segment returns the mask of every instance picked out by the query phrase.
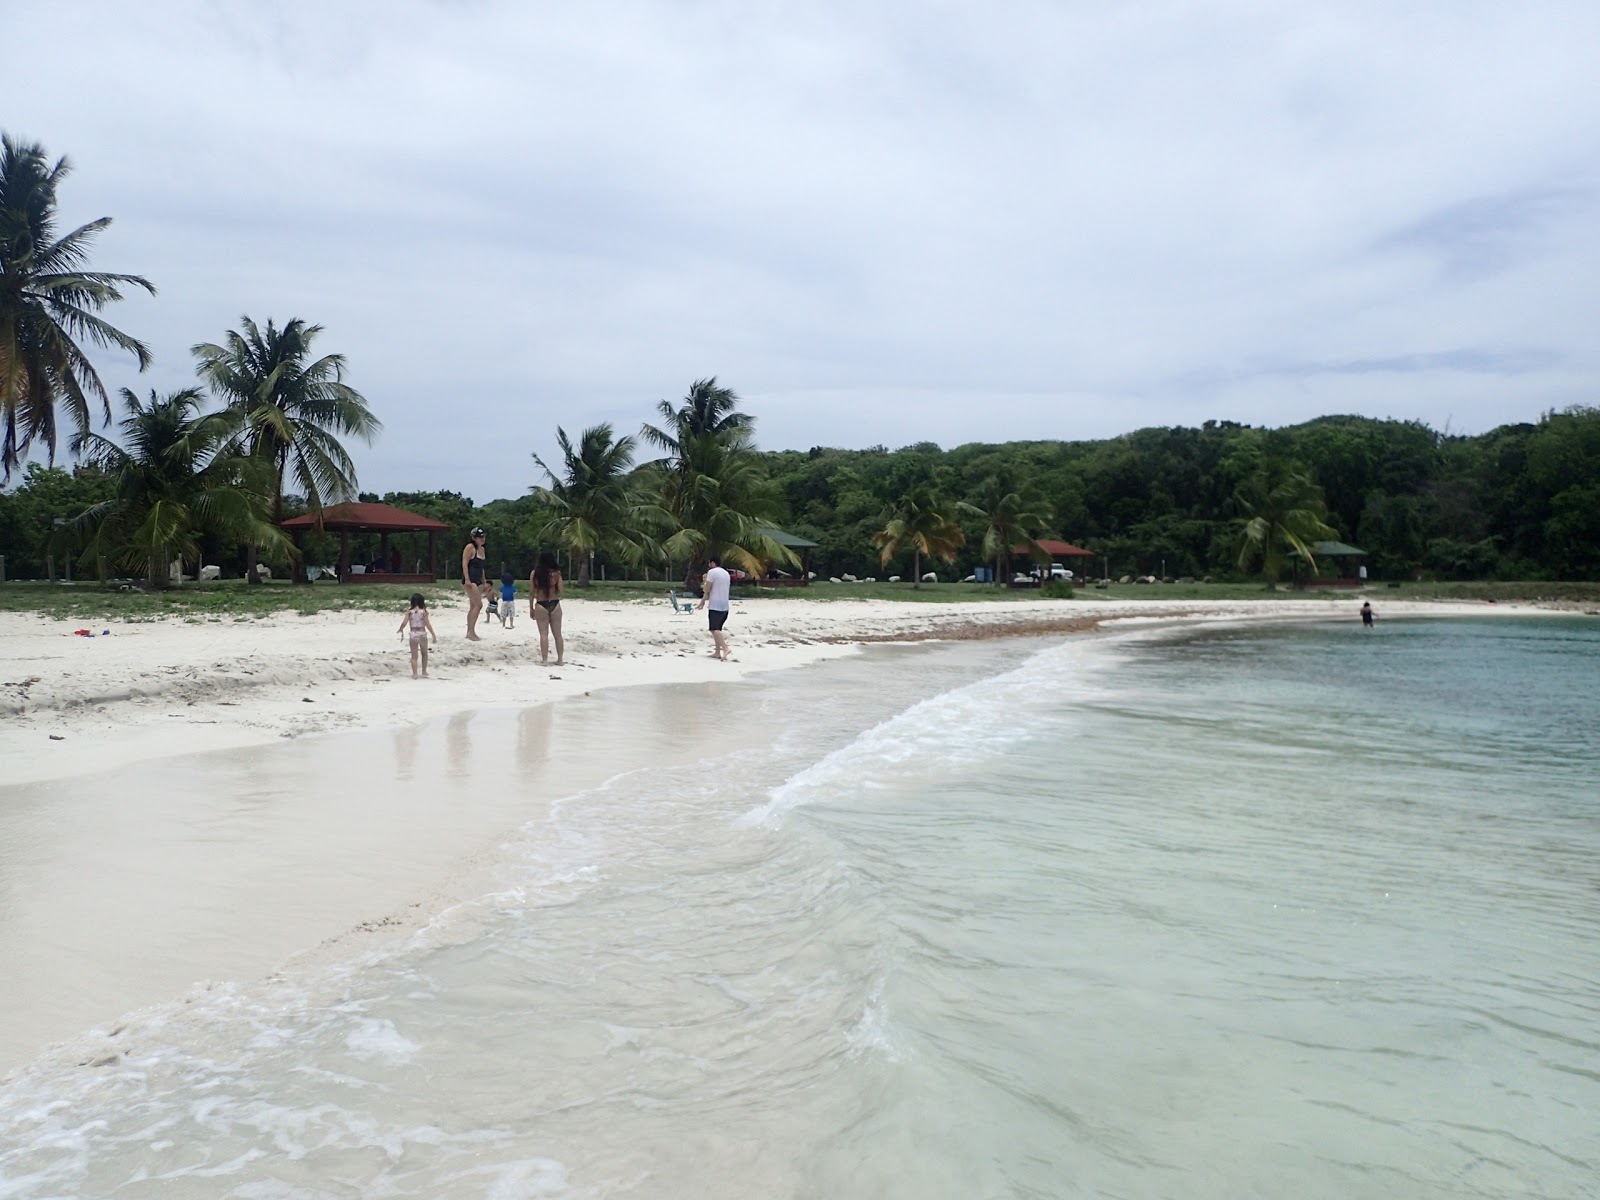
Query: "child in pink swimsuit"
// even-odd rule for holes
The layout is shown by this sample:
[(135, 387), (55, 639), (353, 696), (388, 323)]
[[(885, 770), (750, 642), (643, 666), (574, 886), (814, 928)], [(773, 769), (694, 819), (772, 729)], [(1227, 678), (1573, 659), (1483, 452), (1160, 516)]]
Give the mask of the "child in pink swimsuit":
[(438, 641), (426, 608), (424, 595), (416, 592), (411, 598), (410, 607), (399, 626), (399, 634), (409, 640), (412, 678), (417, 679), (420, 656), (421, 677), (428, 677), (428, 637), (432, 637), (433, 643)]

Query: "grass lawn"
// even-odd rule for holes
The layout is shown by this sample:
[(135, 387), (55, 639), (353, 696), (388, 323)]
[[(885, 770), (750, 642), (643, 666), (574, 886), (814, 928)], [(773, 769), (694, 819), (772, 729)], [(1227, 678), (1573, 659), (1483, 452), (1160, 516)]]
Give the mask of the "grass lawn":
[(280, 612), (312, 613), (348, 610), (375, 611), (392, 610), (397, 616), (408, 608), (411, 594), (421, 589), (433, 605), (435, 596), (460, 596), (459, 586), (369, 584), (345, 587), (331, 582), (300, 586), (286, 580), (271, 580), (252, 588), (240, 579), (202, 583), (190, 583), (156, 593), (86, 582), (72, 583), (8, 582), (0, 586), (0, 612), (32, 612), (72, 619), (154, 620), (173, 617), (197, 620), (263, 617)]
[[(277, 579), (252, 588), (240, 580), (188, 584), (156, 593), (86, 582), (73, 583), (8, 582), (0, 585), (0, 611), (29, 612), (65, 619), (155, 620), (172, 617), (195, 620), (248, 619), (280, 612), (312, 613), (343, 610), (384, 611), (403, 612), (417, 586), (379, 584), (343, 585), (327, 582), (304, 586)], [(822, 602), (871, 599), (939, 603), (962, 601), (994, 603), (1059, 598), (1065, 604), (1085, 595), (1121, 601), (1178, 602), (1228, 599), (1324, 600), (1348, 594), (1337, 590), (1269, 591), (1258, 581), (1204, 584), (1111, 585), (1104, 589), (1076, 589), (1069, 599), (1063, 589), (1010, 589), (981, 584), (941, 583), (915, 587), (909, 583), (814, 584), (805, 588), (761, 589), (737, 585), (734, 597), (755, 602), (771, 597)], [(1528, 582), (1408, 582), (1395, 589), (1375, 580), (1367, 590), (1374, 599), (1513, 601), (1559, 601), (1600, 606), (1600, 583)], [(588, 589), (569, 588), (571, 596), (606, 601), (663, 599), (671, 584), (659, 581), (598, 581)], [(460, 601), (460, 585), (443, 582), (419, 587), (434, 605)], [(519, 580), (519, 600), (526, 604), (526, 581)]]

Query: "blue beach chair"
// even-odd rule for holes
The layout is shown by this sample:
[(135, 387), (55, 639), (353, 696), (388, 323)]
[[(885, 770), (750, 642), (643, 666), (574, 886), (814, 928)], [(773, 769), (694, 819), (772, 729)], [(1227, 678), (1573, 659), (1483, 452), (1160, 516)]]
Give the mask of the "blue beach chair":
[(684, 614), (694, 612), (694, 606), (693, 602), (686, 600), (680, 601), (677, 596), (675, 591), (669, 590), (668, 596), (673, 608), (675, 614)]

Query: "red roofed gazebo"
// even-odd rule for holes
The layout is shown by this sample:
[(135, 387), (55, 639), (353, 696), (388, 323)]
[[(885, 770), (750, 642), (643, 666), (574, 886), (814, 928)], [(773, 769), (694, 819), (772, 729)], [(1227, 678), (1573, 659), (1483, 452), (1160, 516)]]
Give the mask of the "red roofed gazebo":
[[(1037, 545), (1053, 558), (1076, 557), (1094, 557), (1093, 552), (1059, 540), (1039, 539)], [(1013, 557), (1031, 555), (1031, 547), (1027, 545), (1013, 547)]]
[[(1084, 558), (1094, 558), (1094, 552), (1082, 548), (1059, 540), (1041, 538), (1037, 540), (1037, 546), (1047, 554), (1051, 561), (1077, 557)], [(1013, 547), (1012, 552), (1013, 560), (1020, 558), (1030, 561), (1034, 556), (1034, 550), (1032, 546), (1026, 544)], [(1035, 580), (1027, 586), (1036, 586), (1041, 580)], [(1080, 579), (1075, 582), (1081, 585), (1085, 580)]]
[[(339, 581), (345, 582), (433, 583), (437, 576), (437, 536), (451, 527), (446, 523), (385, 504), (358, 502), (338, 504), (324, 508), (319, 514), (309, 513), (283, 521), (280, 526), (290, 532), (297, 542), (307, 532), (319, 529), (340, 534), (340, 552), (337, 570)], [(389, 538), (392, 533), (425, 532), (428, 536), (428, 572), (354, 572), (351, 567), (349, 538), (352, 533), (378, 533), (380, 537), (380, 561), (390, 562)]]

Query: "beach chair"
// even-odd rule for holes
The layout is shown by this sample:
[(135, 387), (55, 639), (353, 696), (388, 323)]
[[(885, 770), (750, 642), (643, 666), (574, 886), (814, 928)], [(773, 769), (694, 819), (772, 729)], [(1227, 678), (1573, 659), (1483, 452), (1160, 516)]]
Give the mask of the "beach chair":
[(675, 614), (680, 614), (691, 613), (694, 609), (694, 604), (688, 600), (680, 601), (677, 596), (675, 591), (669, 590), (669, 600), (671, 603)]

